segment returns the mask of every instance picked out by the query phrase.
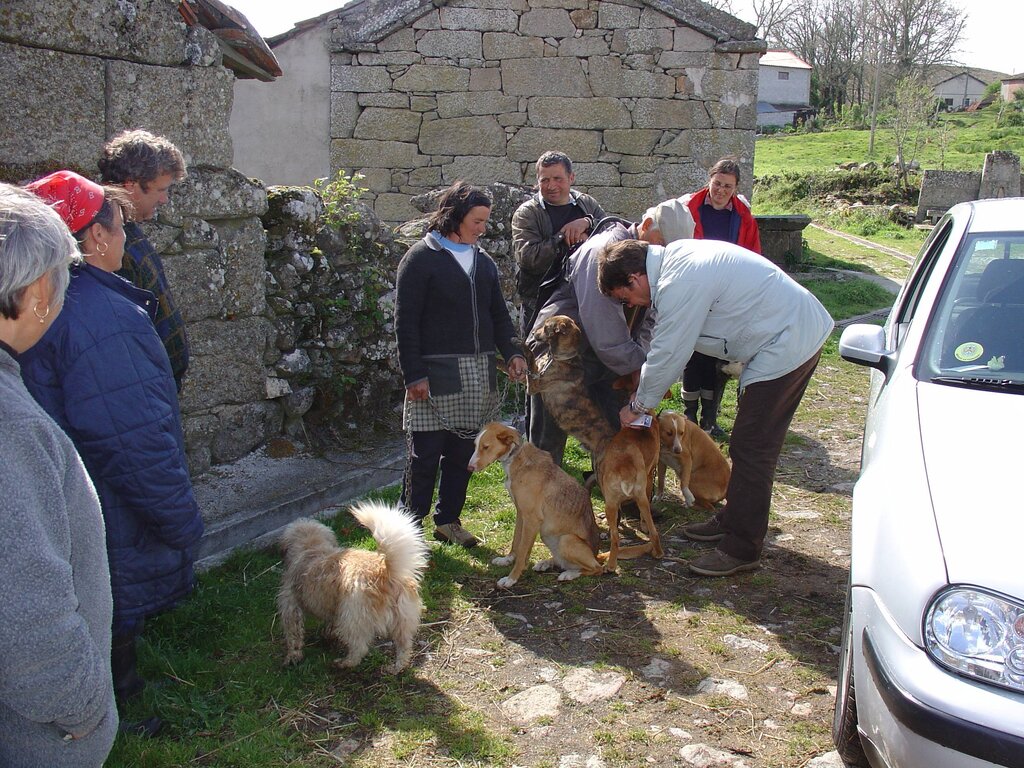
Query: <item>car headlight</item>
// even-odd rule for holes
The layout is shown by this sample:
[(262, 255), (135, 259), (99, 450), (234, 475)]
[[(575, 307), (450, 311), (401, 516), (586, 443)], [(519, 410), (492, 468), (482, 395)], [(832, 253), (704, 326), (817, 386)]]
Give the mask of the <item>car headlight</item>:
[(925, 641), (928, 652), (938, 663), (955, 671), (984, 682), (1017, 691), (1024, 691), (1024, 605), (997, 595), (973, 588), (953, 587), (937, 594), (927, 611), (925, 619)]

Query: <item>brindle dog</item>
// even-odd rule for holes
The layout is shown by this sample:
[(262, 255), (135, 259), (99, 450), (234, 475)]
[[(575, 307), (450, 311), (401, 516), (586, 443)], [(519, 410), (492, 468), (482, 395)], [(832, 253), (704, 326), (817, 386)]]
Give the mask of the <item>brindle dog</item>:
[[(540, 394), (547, 410), (564, 431), (576, 437), (594, 458), (599, 484), (606, 502), (606, 517), (609, 528), (610, 548), (606, 568), (614, 570), (618, 557), (629, 558), (649, 551), (659, 559), (663, 554), (660, 538), (652, 518), (650, 504), (653, 476), (658, 461), (660, 440), (657, 420), (647, 429), (613, 428), (590, 398), (583, 380), (583, 371), (579, 356), (581, 332), (577, 324), (567, 316), (556, 315), (548, 318), (533, 335), (537, 340), (547, 345), (547, 351), (536, 359), (527, 352), (530, 367), (529, 394)], [(632, 500), (638, 507), (642, 524), (649, 537), (647, 544), (620, 549), (617, 522), (621, 504)]]

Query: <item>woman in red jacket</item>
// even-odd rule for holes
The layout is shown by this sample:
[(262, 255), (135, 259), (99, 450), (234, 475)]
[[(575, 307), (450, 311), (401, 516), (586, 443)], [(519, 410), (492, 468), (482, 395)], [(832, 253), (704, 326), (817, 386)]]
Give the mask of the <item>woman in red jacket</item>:
[[(738, 192), (740, 169), (735, 157), (727, 156), (720, 159), (711, 169), (707, 186), (698, 191), (682, 198), (692, 214), (695, 223), (694, 238), (728, 241), (760, 254), (761, 248), (758, 227), (747, 202)], [(723, 438), (726, 434), (717, 424), (718, 411), (727, 377), (720, 373), (717, 360), (700, 353), (695, 353), (684, 370), (683, 383), (684, 414), (717, 440)], [(701, 413), (698, 422), (698, 407)]]

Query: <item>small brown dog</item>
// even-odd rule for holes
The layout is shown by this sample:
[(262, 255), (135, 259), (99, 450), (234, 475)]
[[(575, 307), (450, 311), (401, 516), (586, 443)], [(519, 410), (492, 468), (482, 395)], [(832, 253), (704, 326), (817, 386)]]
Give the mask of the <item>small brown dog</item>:
[(285, 569), (277, 599), (286, 648), (285, 665), (295, 664), (303, 658), (304, 614), (310, 614), (324, 621), (324, 636), (347, 645), (347, 657), (333, 661), (340, 668), (354, 667), (361, 661), (376, 637), (389, 636), (395, 644), (396, 659), (385, 671), (392, 673), (400, 672), (411, 659), (413, 638), (418, 628), (423, 607), (419, 594), (419, 588), (428, 558), (428, 548), (419, 522), (397, 508), (367, 500), (351, 508), (356, 520), (369, 529), (377, 543), (378, 552), (339, 547), (334, 533), (326, 525), (310, 519), (296, 520), (286, 527), (281, 538)]
[(725, 497), (732, 470), (728, 461), (715, 441), (697, 425), (678, 413), (664, 410), (658, 417), (661, 441), (658, 471), (658, 496), (663, 496), (667, 468), (673, 469), (677, 475), (686, 506), (693, 506), (710, 511), (715, 511), (715, 504)]
[(552, 559), (537, 562), (534, 571), (546, 571), (556, 566), (562, 569), (558, 581), (568, 581), (583, 575), (591, 576), (603, 573), (604, 568), (597, 558), (599, 535), (589, 494), (563, 470), (554, 464), (550, 454), (526, 442), (516, 430), (496, 421), (484, 426), (476, 439), (476, 449), (469, 463), (470, 471), (480, 471), (496, 461), (502, 463), (507, 479), (506, 485), (516, 507), (515, 529), (510, 555), (492, 559), (492, 564), (502, 566), (513, 565), (511, 572), (497, 582), (499, 588), (510, 589), (521, 577), (538, 534), (552, 554)]
[[(657, 417), (652, 417), (653, 422), (650, 428), (622, 427), (599, 452), (597, 468), (598, 480), (605, 502), (605, 513), (608, 525), (610, 546), (606, 566), (609, 571), (615, 570), (618, 558), (634, 557), (647, 552), (659, 559), (664, 553), (659, 534), (652, 518), (650, 503), (654, 473), (659, 457), (660, 432)], [(638, 507), (642, 524), (649, 538), (647, 543), (627, 548), (620, 549), (618, 523), (620, 508), (625, 501), (633, 501)]]

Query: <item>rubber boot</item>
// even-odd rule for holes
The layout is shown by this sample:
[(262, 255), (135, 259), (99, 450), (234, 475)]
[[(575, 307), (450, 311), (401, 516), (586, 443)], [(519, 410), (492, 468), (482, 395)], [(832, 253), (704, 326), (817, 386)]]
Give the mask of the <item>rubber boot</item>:
[(696, 424), (698, 420), (698, 411), (699, 399), (694, 399), (690, 400), (684, 399), (683, 403), (684, 405), (684, 417)]
[(710, 399), (702, 398), (701, 403), (701, 411), (700, 428), (716, 440), (721, 440), (726, 437), (726, 433), (717, 423), (717, 417), (720, 400), (716, 398)]
[[(137, 644), (138, 634), (134, 633), (116, 634), (112, 637), (111, 658), (111, 668), (115, 698), (119, 711), (123, 712), (131, 701), (138, 698), (145, 686), (144, 680), (137, 673)], [(163, 723), (159, 717), (153, 716), (137, 721), (129, 721), (121, 720), (118, 727), (120, 733), (149, 738), (155, 737), (162, 729)]]
[(116, 702), (121, 708), (140, 695), (144, 687), (144, 682), (137, 672), (137, 654), (136, 643), (138, 635), (134, 633), (128, 634), (115, 634), (112, 639), (111, 656), (111, 669)]

